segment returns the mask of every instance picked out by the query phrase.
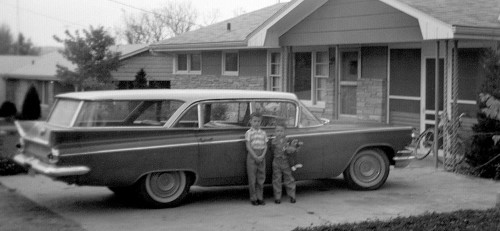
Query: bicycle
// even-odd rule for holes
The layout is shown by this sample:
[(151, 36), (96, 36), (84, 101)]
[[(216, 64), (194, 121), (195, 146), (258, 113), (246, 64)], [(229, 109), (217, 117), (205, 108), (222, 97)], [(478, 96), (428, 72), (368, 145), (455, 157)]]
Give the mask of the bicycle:
[[(434, 127), (430, 127), (420, 134), (416, 140), (414, 150), (414, 155), (418, 160), (422, 160), (434, 152), (434, 134), (435, 132)], [(465, 157), (464, 139), (459, 135), (456, 138), (457, 152), (454, 156), (449, 154), (442, 157), (442, 159), (437, 158), (444, 166), (448, 170), (452, 170), (456, 166), (464, 161)], [(439, 150), (443, 149), (443, 126), (444, 124), (442, 119), (438, 126), (438, 138)], [(459, 117), (459, 129), (461, 126), (462, 117), (466, 115), (463, 112)], [(438, 152), (438, 158), (439, 156), (439, 151)]]

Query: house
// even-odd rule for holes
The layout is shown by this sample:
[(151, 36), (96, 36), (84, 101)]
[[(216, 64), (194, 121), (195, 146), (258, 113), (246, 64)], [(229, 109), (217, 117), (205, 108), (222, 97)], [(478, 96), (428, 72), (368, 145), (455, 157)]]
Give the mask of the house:
[[(60, 51), (54, 51), (40, 56), (14, 56), (4, 58), (0, 57), (0, 63), (4, 66), (14, 63), (20, 64), (13, 68), (7, 69), (1, 76), (5, 86), (4, 90), (0, 95), (3, 99), (2, 102), (6, 100), (14, 103), (19, 111), (22, 106), (26, 93), (31, 85), (35, 86), (40, 97), (42, 113), (42, 117), (46, 116), (50, 107), (54, 101), (54, 96), (61, 93), (75, 91), (72, 87), (62, 84), (56, 76), (57, 65), (65, 66), (72, 69), (76, 66), (61, 55)], [(123, 84), (122, 81), (133, 81), (137, 72), (142, 68), (149, 72), (147, 76), (152, 75), (151, 79), (155, 79), (154, 70), (147, 66), (155, 63), (154, 58), (162, 60), (162, 57), (154, 57), (148, 52), (148, 48), (146, 44), (141, 44), (137, 45), (120, 45), (112, 47), (111, 49), (121, 53), (120, 59), (124, 64), (116, 71), (111, 74), (117, 82), (119, 82), (118, 86), (127, 86), (127, 84)], [(20, 60), (26, 61), (22, 63)]]
[(35, 86), (39, 95), (41, 105), (42, 115), (46, 115), (51, 104), (52, 104), (54, 95), (72, 90), (72, 88), (62, 85), (56, 77), (56, 65), (60, 64), (71, 68), (75, 67), (57, 51), (54, 51), (41, 56), (36, 57), (31, 63), (22, 66), (3, 75), (3, 77), (6, 83), (6, 89), (5, 94), (6, 100), (14, 103), (19, 111), (21, 109), (26, 93), (31, 86)]
[(167, 57), (155, 55), (149, 52), (149, 48), (147, 44), (134, 44), (132, 45), (118, 45), (113, 48), (117, 50), (115, 51), (121, 52), (120, 61), (121, 65), (116, 71), (112, 72), (113, 79), (117, 82), (118, 89), (129, 89), (133, 87), (133, 82), (138, 72), (142, 69), (146, 74), (147, 84), (152, 88), (171, 88), (170, 85), (171, 81), (165, 78), (165, 73), (168, 73), (168, 66), (165, 65), (168, 61)]
[(401, 125), (409, 125), (422, 129), (435, 123), (437, 112), (444, 112), (450, 117), (456, 118), (459, 112), (465, 112), (472, 122), (477, 112), (476, 100), (483, 77), (480, 61), (483, 48), (496, 48), (500, 35), (500, 5), (497, 0), (464, 1), (460, 0), (293, 0), (287, 3), (281, 3), (168, 39), (148, 46), (153, 54), (165, 57), (167, 72), (163, 77), (174, 88), (235, 88), (293, 92), (318, 116), (338, 121), (369, 121)]
[(0, 94), (0, 104), (4, 102), (6, 99), (6, 84), (5, 80), (3, 76), (8, 73), (16, 69), (34, 62), (39, 57), (35, 56), (23, 56), (5, 55), (1, 55), (0, 58), (0, 92), (2, 92), (2, 94)]

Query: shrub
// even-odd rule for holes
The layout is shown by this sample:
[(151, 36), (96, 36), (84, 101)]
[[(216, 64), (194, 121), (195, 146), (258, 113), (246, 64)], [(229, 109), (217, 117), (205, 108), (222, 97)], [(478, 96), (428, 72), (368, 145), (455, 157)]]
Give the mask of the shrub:
[[(494, 159), (500, 152), (500, 146), (492, 139), (494, 135), (500, 135), (500, 101), (497, 99), (500, 99), (500, 49), (491, 49), (485, 51), (482, 61), (485, 77), (483, 83), (482, 81), (480, 99), (478, 104), (480, 111), (477, 115), (478, 123), (473, 126), (474, 135), (472, 139), (471, 150), (467, 155), (467, 161), (471, 167), (472, 174), (485, 178), (489, 178), (500, 179), (500, 158)], [(489, 163), (487, 163), (491, 160), (495, 160)]]
[(4, 117), (10, 119), (10, 118), (14, 118), (17, 114), (17, 110), (15, 104), (9, 101), (6, 101), (1, 105), (0, 110), (0, 117)]
[(500, 144), (494, 141), (493, 137), (496, 135), (500, 135), (500, 116), (497, 106), (500, 106), (500, 101), (494, 97), (488, 94), (481, 94), (481, 99), (479, 105), (481, 110), (477, 116), (478, 123), (474, 125), (472, 129), (475, 133), (472, 140), (471, 151), (467, 156), (468, 162), (472, 167), (473, 172), (472, 173), (484, 178), (500, 179), (500, 158), (494, 159), (500, 152)]
[(0, 176), (15, 175), (21, 173), (25, 173), (26, 171), (25, 169), (20, 166), (9, 159), (5, 158), (0, 155)]
[(36, 88), (33, 86), (31, 86), (28, 91), (25, 97), (22, 107), (22, 111), (19, 119), (24, 120), (36, 120), (40, 118), (41, 116), (40, 98), (39, 97)]
[(138, 73), (136, 74), (135, 79), (133, 83), (135, 89), (144, 89), (148, 88), (147, 83), (146, 73), (142, 67)]

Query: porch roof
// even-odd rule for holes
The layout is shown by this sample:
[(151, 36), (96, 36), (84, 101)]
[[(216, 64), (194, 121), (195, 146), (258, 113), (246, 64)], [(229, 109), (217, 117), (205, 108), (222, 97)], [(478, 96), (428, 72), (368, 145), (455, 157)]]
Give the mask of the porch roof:
[(453, 0), (379, 0), (405, 13), (418, 19), (423, 38), (424, 40), (443, 39), (471, 39), (500, 40), (500, 1), (496, 0), (477, 0), (473, 1)]

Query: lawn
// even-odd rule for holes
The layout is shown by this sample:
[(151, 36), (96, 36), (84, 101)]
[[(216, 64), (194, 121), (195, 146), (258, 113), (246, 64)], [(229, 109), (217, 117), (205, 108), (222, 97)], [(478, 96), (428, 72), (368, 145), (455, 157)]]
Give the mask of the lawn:
[(371, 230), (383, 231), (418, 230), (448, 231), (449, 230), (492, 231), (496, 231), (500, 230), (500, 207), (484, 210), (462, 210), (446, 213), (427, 213), (419, 216), (399, 217), (385, 221), (375, 220), (377, 221), (367, 221), (356, 223), (348, 223), (331, 225), (327, 225), (303, 228), (299, 227), (294, 229), (294, 231), (346, 231), (354, 230), (358, 231)]

